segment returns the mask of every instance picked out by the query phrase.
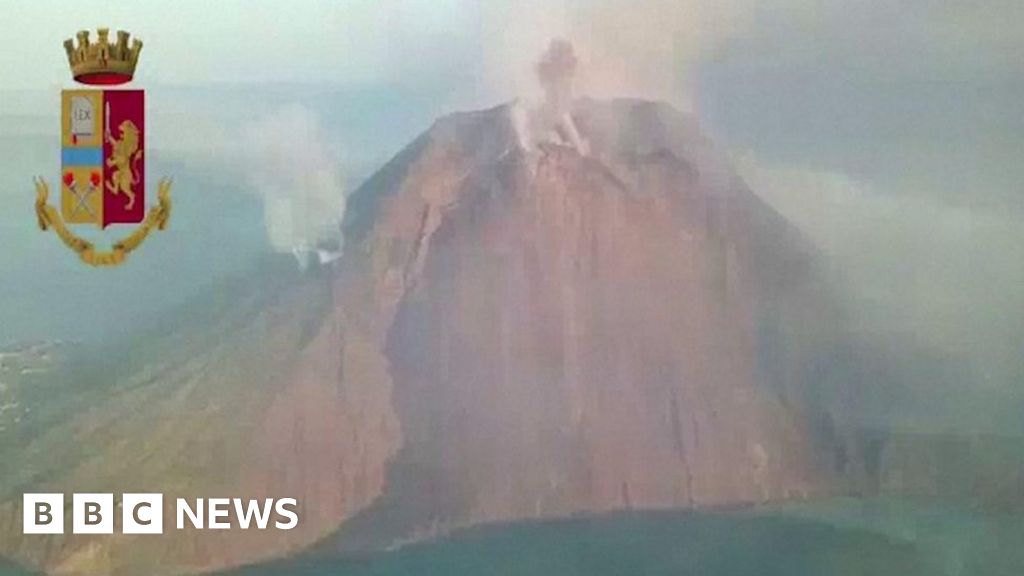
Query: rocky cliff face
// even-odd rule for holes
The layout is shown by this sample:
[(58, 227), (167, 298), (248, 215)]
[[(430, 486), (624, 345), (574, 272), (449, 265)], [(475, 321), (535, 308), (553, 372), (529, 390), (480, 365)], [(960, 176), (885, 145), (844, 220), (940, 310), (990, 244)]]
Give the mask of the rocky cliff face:
[[(374, 311), (382, 335), (403, 442), (389, 470), (386, 496), (344, 532), (343, 538), (360, 540), (370, 534), (416, 534), (446, 525), (634, 507), (684, 507), (743, 503), (802, 496), (822, 487), (798, 394), (785, 390), (802, 363), (799, 350), (772, 350), (784, 336), (779, 316), (798, 324), (800, 313), (782, 314), (803, 293), (815, 290), (809, 253), (795, 231), (734, 178), (690, 120), (664, 105), (640, 101), (579, 102), (571, 116), (587, 150), (527, 136), (516, 105), (445, 118), (357, 193), (348, 206), (346, 278), (373, 279), (358, 309)], [(812, 314), (816, 302), (804, 299), (802, 314)]]
[[(579, 102), (572, 109), (570, 143), (530, 133), (517, 104), (443, 118), (351, 197), (345, 226), (346, 254), (337, 265), (238, 303), (241, 288), (211, 328), (199, 334), (183, 329), (161, 338), (150, 362), (41, 435), (26, 439), (15, 477), (5, 482), (1, 553), (61, 573), (157, 573), (208, 569), (280, 555), (323, 538), (337, 528), (343, 546), (374, 545), (467, 523), (619, 509), (712, 506), (797, 497), (824, 489), (829, 477), (817, 463), (823, 449), (812, 433), (803, 383), (811, 352), (805, 336), (823, 309), (810, 251), (791, 227), (736, 179), (689, 119), (664, 105), (641, 101)], [(301, 528), (290, 533), (172, 531), (160, 538), (20, 538), (20, 490), (36, 491), (88, 492), (160, 491), (172, 496), (298, 497), (303, 503)]]

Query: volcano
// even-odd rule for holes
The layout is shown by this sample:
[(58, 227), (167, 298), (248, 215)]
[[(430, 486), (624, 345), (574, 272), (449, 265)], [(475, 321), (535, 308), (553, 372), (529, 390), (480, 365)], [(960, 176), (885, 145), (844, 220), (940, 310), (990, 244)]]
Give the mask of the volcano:
[[(353, 307), (370, 315), (373, 335), (387, 361), (393, 405), (401, 430), (401, 446), (389, 467), (386, 495), (366, 516), (369, 524), (407, 532), (465, 523), (615, 509), (708, 506), (791, 498), (814, 492), (819, 486), (799, 395), (787, 387), (805, 359), (779, 349), (786, 336), (782, 318), (795, 323), (814, 315), (821, 285), (814, 277), (814, 253), (797, 231), (745, 187), (690, 119), (664, 104), (630, 100), (607, 102), (582, 100), (570, 112), (571, 138), (549, 138), (530, 132), (529, 113), (517, 104), (444, 118), (350, 198), (346, 225), (347, 253), (340, 292), (365, 295)], [(357, 538), (376, 531), (355, 523), (350, 531)]]
[[(817, 328), (830, 323), (831, 306), (814, 250), (789, 223), (748, 189), (691, 118), (662, 103), (637, 100), (595, 101), (578, 99), (554, 127), (536, 122), (522, 103), (443, 117), (350, 196), (344, 222), (345, 254), (340, 261), (301, 274), (277, 261), (270, 272), (225, 287), (153, 340), (131, 372), (77, 400), (86, 407), (55, 419), (17, 458), (17, 474), (4, 485), (3, 553), (29, 565), (66, 573), (174, 573), (219, 568), (285, 554), (312, 544), (357, 549), (425, 536), (463, 525), (624, 509), (712, 507), (800, 498), (828, 490), (830, 467), (820, 464), (834, 426), (811, 416), (817, 408), (807, 392)], [(296, 497), (300, 502), (300, 527), (287, 533), (170, 531), (160, 538), (71, 536), (31, 539), (19, 535), (19, 486), (38, 492), (161, 492), (173, 497)]]

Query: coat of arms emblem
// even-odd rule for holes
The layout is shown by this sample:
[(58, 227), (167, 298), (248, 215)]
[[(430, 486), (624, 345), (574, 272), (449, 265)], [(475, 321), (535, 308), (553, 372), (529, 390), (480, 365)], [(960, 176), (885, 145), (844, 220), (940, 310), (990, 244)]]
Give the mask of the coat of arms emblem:
[[(36, 210), (41, 230), (54, 229), (63, 242), (77, 253), (84, 262), (96, 266), (120, 265), (131, 251), (138, 247), (154, 228), (164, 229), (170, 214), (170, 179), (160, 180), (158, 187), (158, 203), (146, 214), (145, 171), (145, 94), (143, 90), (109, 88), (132, 80), (142, 46), (138, 39), (129, 40), (128, 32), (118, 31), (116, 42), (110, 42), (108, 29), (100, 28), (96, 42), (91, 42), (89, 31), (77, 32), (77, 44), (69, 38), (64, 44), (73, 77), (78, 83), (105, 87), (101, 89), (72, 89), (62, 91), (61, 193), (60, 210), (48, 204), (49, 187), (43, 179), (36, 178), (37, 197)], [(113, 243), (110, 251), (99, 251), (92, 243), (73, 234), (66, 224), (92, 224), (104, 229), (113, 224), (142, 224), (128, 237)]]

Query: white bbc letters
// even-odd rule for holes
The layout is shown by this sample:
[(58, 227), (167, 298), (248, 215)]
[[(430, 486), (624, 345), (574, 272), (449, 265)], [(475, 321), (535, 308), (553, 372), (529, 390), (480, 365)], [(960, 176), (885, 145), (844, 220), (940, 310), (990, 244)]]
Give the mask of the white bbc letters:
[[(196, 498), (192, 501), (182, 498), (175, 499), (176, 528), (180, 530), (189, 528), (199, 530), (265, 530), (269, 528), (280, 530), (293, 530), (299, 523), (299, 506), (296, 498), (275, 498), (252, 499), (219, 497), (215, 498)], [(119, 504), (115, 505), (114, 495), (99, 493), (76, 493), (72, 495), (72, 534), (115, 534), (115, 516), (120, 517), (118, 528), (121, 534), (164, 534), (164, 495), (157, 493), (126, 493), (121, 496)], [(64, 534), (64, 493), (25, 493), (23, 497), (23, 534)]]
[(64, 530), (64, 498), (63, 494), (48, 493), (50, 494), (23, 494), (23, 534), (62, 534)]
[(127, 493), (122, 495), (122, 521), (121, 528), (123, 534), (163, 534), (163, 494), (131, 494)]
[(113, 494), (87, 494), (73, 494), (72, 521), (73, 533), (80, 534), (112, 534), (114, 527), (114, 505)]

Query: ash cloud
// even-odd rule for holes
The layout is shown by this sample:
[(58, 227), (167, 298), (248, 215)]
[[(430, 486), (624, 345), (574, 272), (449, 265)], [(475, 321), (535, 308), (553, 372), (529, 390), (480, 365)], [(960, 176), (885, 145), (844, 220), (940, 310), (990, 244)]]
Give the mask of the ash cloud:
[[(595, 3), (562, 0), (544, 4), (496, 3), (482, 9), (488, 41), (484, 47), (485, 73), (492, 90), (498, 94), (515, 94), (529, 98), (538, 97), (533, 59), (547, 47), (552, 38), (570, 38), (578, 65), (572, 78), (579, 92), (594, 97), (635, 96), (665, 100), (684, 108), (692, 108), (693, 94), (692, 78), (700, 61), (713, 56), (750, 28), (755, 13), (753, 0), (729, 0), (713, 3), (696, 0), (659, 0), (638, 5), (622, 0), (611, 0)], [(554, 85), (546, 83), (543, 89), (550, 90)]]
[(551, 40), (549, 47), (541, 56), (536, 68), (538, 78), (545, 91), (546, 105), (557, 113), (564, 113), (571, 104), (573, 80), (575, 76), (578, 62), (572, 42), (562, 39)]
[(563, 39), (553, 39), (540, 57), (535, 67), (537, 78), (544, 91), (544, 100), (532, 113), (530, 133), (535, 134), (542, 140), (553, 141), (570, 146), (583, 155), (589, 154), (589, 147), (580, 134), (571, 115), (571, 109), (573, 97), (573, 85), (579, 63), (572, 43)]

